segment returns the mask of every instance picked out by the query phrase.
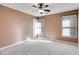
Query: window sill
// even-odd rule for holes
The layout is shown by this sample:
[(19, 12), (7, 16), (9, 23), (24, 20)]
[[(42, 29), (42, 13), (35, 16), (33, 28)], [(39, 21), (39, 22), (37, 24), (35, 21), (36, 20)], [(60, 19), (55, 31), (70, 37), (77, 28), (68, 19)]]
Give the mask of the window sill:
[(63, 36), (61, 37), (70, 38), (78, 38), (76, 37), (71, 37), (67, 36)]

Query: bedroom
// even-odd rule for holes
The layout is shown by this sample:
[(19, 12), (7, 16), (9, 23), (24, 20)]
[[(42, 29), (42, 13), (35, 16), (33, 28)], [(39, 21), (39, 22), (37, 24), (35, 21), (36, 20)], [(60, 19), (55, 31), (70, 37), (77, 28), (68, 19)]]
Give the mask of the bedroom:
[[(78, 16), (79, 12), (78, 7), (79, 9), (79, 3), (37, 3), (39, 4), (33, 3), (1, 3), (0, 6), (0, 54), (3, 55), (7, 55), (5, 54), (12, 55), (20, 55), (18, 54), (25, 55), (56, 55), (54, 54), (58, 55), (59, 53), (59, 55), (68, 54), (79, 54), (78, 39), (78, 27), (79, 29), (78, 20)], [(42, 4), (43, 8), (40, 8), (43, 10), (41, 10), (39, 9), (40, 4)], [(47, 8), (44, 9), (44, 7), (45, 7)], [(47, 10), (49, 11), (46, 11)]]

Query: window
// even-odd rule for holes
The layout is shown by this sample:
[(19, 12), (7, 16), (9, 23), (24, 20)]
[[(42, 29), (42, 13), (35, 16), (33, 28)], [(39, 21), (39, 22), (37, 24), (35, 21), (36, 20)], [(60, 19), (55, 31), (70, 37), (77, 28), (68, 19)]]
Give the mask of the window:
[(77, 15), (71, 15), (67, 16), (62, 16), (62, 36), (75, 37), (77, 37)]
[(42, 19), (38, 20), (39, 19), (33, 19), (33, 37), (38, 37), (38, 35), (42, 34), (43, 30), (43, 24)]
[(37, 34), (41, 34), (42, 32), (42, 28), (41, 30), (42, 26), (42, 25), (40, 21), (37, 21), (35, 24), (36, 31), (34, 32)]

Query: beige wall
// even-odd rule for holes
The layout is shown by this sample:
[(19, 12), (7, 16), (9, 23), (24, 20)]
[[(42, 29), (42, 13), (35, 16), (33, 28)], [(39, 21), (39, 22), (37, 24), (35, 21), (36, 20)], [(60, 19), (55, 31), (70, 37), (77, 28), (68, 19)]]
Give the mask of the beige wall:
[(78, 11), (77, 10), (75, 11), (63, 12), (64, 13), (50, 15), (45, 17), (44, 26), (45, 26), (44, 29), (44, 33), (53, 39), (63, 40), (71, 42), (73, 42), (77, 43), (78, 41), (78, 39), (76, 38), (62, 37), (62, 16), (65, 15), (77, 14)]
[(79, 43), (79, 9), (78, 11), (78, 45)]
[(56, 14), (54, 15), (46, 16), (44, 22), (44, 33), (48, 36), (54, 39), (61, 39), (61, 22), (60, 17), (61, 19), (60, 15)]
[(25, 39), (25, 37), (28, 38), (28, 37), (32, 37), (32, 22), (33, 16), (26, 14), (20, 12), (12, 9), (10, 9), (6, 7), (0, 5), (0, 47), (2, 47), (13, 43), (21, 41)]

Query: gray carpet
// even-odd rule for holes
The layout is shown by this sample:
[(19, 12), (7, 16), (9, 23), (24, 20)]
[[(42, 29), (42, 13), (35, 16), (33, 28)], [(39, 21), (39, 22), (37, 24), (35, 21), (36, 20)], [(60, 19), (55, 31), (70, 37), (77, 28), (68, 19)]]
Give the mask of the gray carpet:
[[(46, 39), (46, 38), (38, 38), (38, 39), (33, 41), (33, 40), (29, 40), (22, 43), (0, 50), (0, 53), (1, 55), (76, 55), (79, 54), (79, 47), (74, 45), (71, 45), (71, 44), (65, 44), (65, 43), (55, 42), (55, 41), (47, 41), (47, 40), (41, 40), (41, 39)], [(39, 40), (38, 40), (39, 39)]]

